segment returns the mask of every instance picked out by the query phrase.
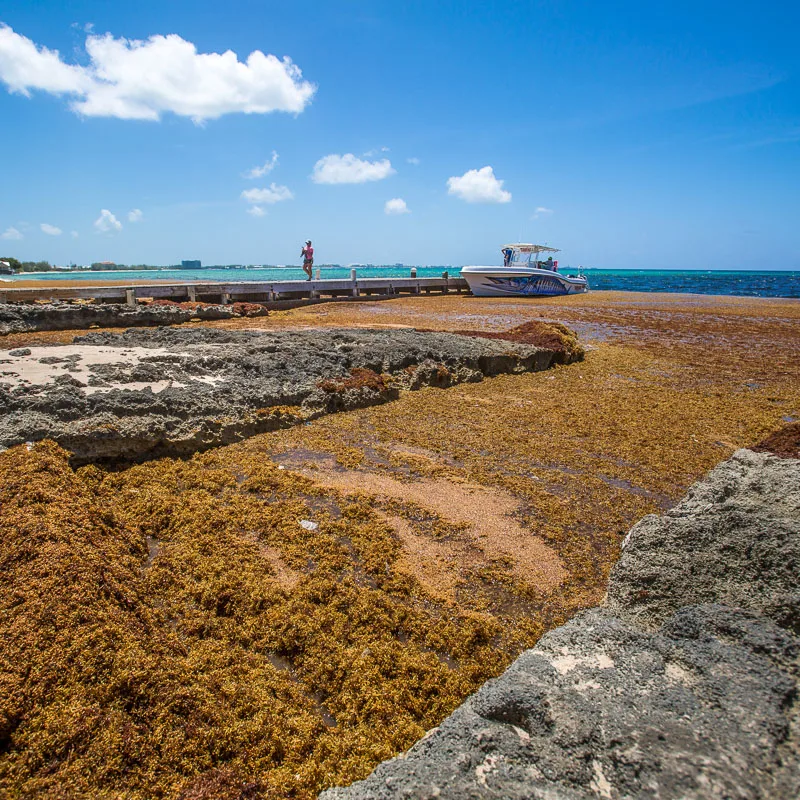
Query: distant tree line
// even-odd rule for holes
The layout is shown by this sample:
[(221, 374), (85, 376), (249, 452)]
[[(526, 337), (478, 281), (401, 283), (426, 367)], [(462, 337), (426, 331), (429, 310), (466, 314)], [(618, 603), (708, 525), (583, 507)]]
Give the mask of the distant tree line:
[(23, 272), (44, 272), (52, 270), (53, 266), (48, 261), (40, 261), (36, 262), (30, 261), (21, 261), (12, 257), (0, 257), (0, 261), (7, 262), (12, 269)]

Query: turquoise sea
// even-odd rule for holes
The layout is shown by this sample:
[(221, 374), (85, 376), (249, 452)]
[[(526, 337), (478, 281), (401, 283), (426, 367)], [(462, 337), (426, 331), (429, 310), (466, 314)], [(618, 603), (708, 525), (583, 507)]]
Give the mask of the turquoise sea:
[[(800, 271), (763, 271), (588, 269), (584, 271), (588, 278), (591, 290), (613, 290), (690, 293), (720, 295), (800, 298)], [(306, 277), (300, 268), (286, 267), (282, 268), (210, 268), (195, 270), (176, 269), (87, 272), (56, 272), (4, 276), (5, 280), (35, 279), (53, 281), (82, 279), (113, 280), (238, 281), (301, 280)], [(357, 269), (357, 277), (409, 277), (411, 267), (361, 267)], [(322, 267), (321, 279), (341, 279), (350, 277), (350, 269), (345, 267), (331, 268)], [(418, 277), (436, 277), (442, 275), (443, 267), (416, 267)], [(459, 267), (449, 267), (448, 272), (453, 278), (459, 274)], [(572, 275), (576, 271), (567, 268), (562, 271)]]

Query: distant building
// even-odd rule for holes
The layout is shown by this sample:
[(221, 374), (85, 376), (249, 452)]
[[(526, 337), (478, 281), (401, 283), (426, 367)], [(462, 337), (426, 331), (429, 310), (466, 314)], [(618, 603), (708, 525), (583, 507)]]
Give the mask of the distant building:
[(0, 274), (14, 274), (14, 270), (9, 262), (4, 261), (0, 261)]
[(201, 269), (201, 260), (183, 260), (181, 263), (181, 269)]

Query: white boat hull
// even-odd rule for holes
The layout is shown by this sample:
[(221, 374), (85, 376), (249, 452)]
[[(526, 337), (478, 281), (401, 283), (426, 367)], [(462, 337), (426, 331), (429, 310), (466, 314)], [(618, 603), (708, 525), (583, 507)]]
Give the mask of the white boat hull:
[(466, 279), (473, 295), (481, 297), (524, 296), (558, 296), (588, 292), (588, 283), (585, 277), (571, 277), (549, 270), (520, 267), (486, 267), (468, 266), (461, 269), (461, 276)]

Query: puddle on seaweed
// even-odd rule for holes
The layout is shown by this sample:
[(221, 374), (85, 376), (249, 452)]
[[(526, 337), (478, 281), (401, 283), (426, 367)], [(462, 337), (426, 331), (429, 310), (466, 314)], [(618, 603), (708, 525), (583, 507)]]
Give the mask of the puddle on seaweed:
[(341, 519), (343, 515), (340, 507), (338, 503), (330, 498), (322, 497), (305, 497), (305, 504), (309, 511), (308, 519), (314, 521), (322, 514), (327, 514), (333, 519)]
[(293, 470), (308, 469), (313, 469), (317, 468), (329, 470), (336, 470), (338, 467), (335, 457), (329, 453), (321, 452), (303, 448), (294, 448), (282, 453), (272, 454), (271, 459), (278, 464)]
[[(591, 342), (605, 343), (613, 339), (630, 334), (630, 329), (622, 326), (598, 322), (588, 322), (571, 319), (567, 322), (568, 327), (575, 331), (582, 343)], [(553, 318), (542, 318), (542, 322), (564, 322)]]
[[(433, 654), (440, 663), (446, 666), (451, 670), (456, 671), (460, 668), (460, 664), (448, 654), (442, 652), (430, 647), (418, 644), (419, 649), (423, 652)], [(410, 643), (412, 640), (405, 632), (399, 631), (395, 637), (398, 641), (404, 644)]]
[(160, 550), (160, 541), (155, 537), (148, 535), (146, 537), (146, 543), (148, 552), (145, 567), (145, 569), (149, 569)]
[(292, 673), (292, 665), (287, 659), (277, 654), (266, 652), (266, 657), (274, 668), (277, 670)]
[(316, 705), (317, 711), (320, 715), (324, 724), (328, 728), (335, 728), (338, 726), (338, 722), (334, 716), (322, 701), (322, 696), (318, 693), (314, 693), (312, 697)]

